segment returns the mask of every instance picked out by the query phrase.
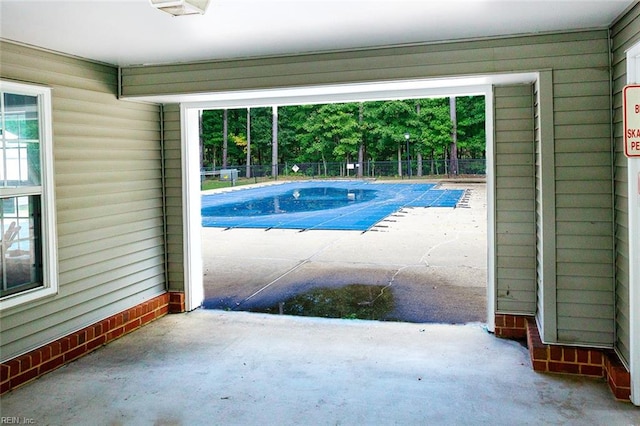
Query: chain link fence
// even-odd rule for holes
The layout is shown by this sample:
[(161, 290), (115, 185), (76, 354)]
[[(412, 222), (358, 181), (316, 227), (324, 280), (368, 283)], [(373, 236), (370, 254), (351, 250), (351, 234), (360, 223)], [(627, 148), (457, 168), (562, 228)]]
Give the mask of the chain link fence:
[[(362, 172), (358, 163), (333, 162), (329, 163), (286, 163), (277, 165), (277, 176), (283, 178), (308, 178), (312, 179), (329, 178), (394, 178), (431, 177), (463, 177), (484, 176), (486, 172), (486, 159), (458, 159), (458, 174), (450, 173), (448, 160), (424, 160), (421, 164), (415, 161), (367, 161), (362, 164)], [(272, 165), (238, 165), (234, 166), (228, 166), (224, 169), (217, 167), (201, 168), (201, 180), (227, 180), (231, 175), (235, 179), (250, 179), (257, 181), (273, 179), (275, 170)]]

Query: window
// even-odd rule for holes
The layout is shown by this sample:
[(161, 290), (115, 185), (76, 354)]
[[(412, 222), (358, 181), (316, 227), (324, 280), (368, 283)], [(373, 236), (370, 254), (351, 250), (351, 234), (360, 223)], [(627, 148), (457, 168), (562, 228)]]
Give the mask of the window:
[(57, 283), (53, 193), (51, 112), (51, 97), (49, 88), (0, 81), (0, 284), (0, 310), (57, 293)]

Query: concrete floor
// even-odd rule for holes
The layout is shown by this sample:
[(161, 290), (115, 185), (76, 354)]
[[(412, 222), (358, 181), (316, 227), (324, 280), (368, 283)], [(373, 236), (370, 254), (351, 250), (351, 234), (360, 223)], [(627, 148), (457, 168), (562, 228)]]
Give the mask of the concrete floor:
[(284, 301), (293, 296), (319, 287), (334, 288), (354, 284), (386, 286), (393, 295), (395, 307), (385, 319), (415, 322), (437, 322), (462, 324), (468, 322), (486, 321), (487, 236), (486, 187), (484, 183), (463, 183), (443, 182), (441, 188), (468, 190), (460, 208), (420, 208), (404, 209), (389, 217), (368, 232), (315, 230), (307, 231), (276, 229), (238, 229), (202, 228), (205, 299), (205, 307), (226, 310), (260, 310)]
[(17, 416), (40, 425), (432, 425), (639, 425), (640, 410), (627, 403), (615, 402), (604, 381), (536, 373), (530, 367), (527, 350), (517, 342), (499, 339), (486, 332), (480, 324), (454, 325), (401, 323), (307, 318), (207, 310), (199, 310), (191, 313), (167, 316), (84, 357), (2, 397), (1, 402), (2, 416)]
[[(298, 233), (294, 231), (212, 230), (217, 250), (204, 255), (208, 278), (217, 277), (217, 283), (235, 282), (235, 300), (243, 300), (257, 292), (280, 297), (304, 279), (338, 283), (351, 278), (391, 281), (395, 289), (406, 289), (401, 305), (406, 312), (430, 311), (433, 318), (445, 321), (455, 312), (472, 312), (474, 316), (457, 317), (461, 325), (323, 319), (205, 310), (167, 316), (84, 357), (0, 398), (1, 418), (18, 416), (22, 423), (58, 425), (434, 425), (556, 425), (640, 425), (640, 409), (614, 400), (604, 381), (532, 372), (527, 350), (516, 342), (496, 338), (483, 329), (486, 270), (484, 193), (477, 187), (469, 209), (417, 209), (386, 222), (387, 228), (366, 234), (325, 231)], [(278, 233), (286, 234), (290, 242), (272, 250)], [(441, 228), (427, 226), (435, 219), (440, 220)]]

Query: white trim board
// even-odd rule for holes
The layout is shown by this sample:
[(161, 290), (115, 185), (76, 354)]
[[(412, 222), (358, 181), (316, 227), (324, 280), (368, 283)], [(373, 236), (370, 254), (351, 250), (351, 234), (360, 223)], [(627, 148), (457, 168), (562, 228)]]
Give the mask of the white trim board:
[(201, 251), (201, 222), (200, 171), (199, 138), (199, 110), (182, 105), (180, 111), (182, 135), (181, 140), (182, 179), (183, 185), (182, 193), (183, 225), (183, 249), (185, 296), (185, 310), (190, 311), (201, 306), (204, 299), (202, 249)]
[(360, 84), (305, 87), (293, 89), (274, 89), (259, 91), (233, 92), (204, 95), (196, 102), (181, 102), (181, 112), (183, 171), (183, 216), (189, 223), (184, 225), (185, 297), (187, 310), (193, 310), (200, 306), (204, 296), (202, 276), (202, 256), (200, 230), (200, 205), (199, 152), (195, 147), (199, 147), (197, 119), (199, 112), (205, 109), (239, 108), (280, 105), (291, 105), (395, 99), (480, 95), (485, 95), (487, 159), (487, 193), (488, 219), (487, 236), (488, 273), (487, 280), (487, 329), (494, 332), (495, 302), (495, 274), (493, 270), (496, 249), (495, 238), (495, 181), (493, 177), (494, 162), (493, 117), (493, 84), (532, 83), (538, 79), (538, 73), (518, 73), (514, 74), (500, 74), (493, 76), (463, 77), (459, 78), (401, 81)]
[[(628, 176), (628, 212), (629, 222), (628, 226), (629, 234), (629, 290), (630, 352), (629, 367), (631, 378), (631, 400), (634, 405), (640, 405), (640, 313), (637, 309), (640, 305), (640, 184), (640, 158), (627, 158)], [(640, 43), (637, 43), (626, 52), (627, 64), (627, 84), (640, 83)]]

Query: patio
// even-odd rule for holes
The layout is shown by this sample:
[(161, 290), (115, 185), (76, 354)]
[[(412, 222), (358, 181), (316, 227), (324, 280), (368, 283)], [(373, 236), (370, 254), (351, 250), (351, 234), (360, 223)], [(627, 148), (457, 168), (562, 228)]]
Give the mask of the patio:
[(464, 325), (418, 324), (305, 318), (235, 312), (200, 310), (187, 314), (166, 316), (82, 358), (2, 397), (2, 419), (17, 417), (23, 423), (57, 425), (80, 424), (105, 425), (290, 425), (489, 424), (493, 425), (590, 424), (628, 425), (640, 423), (640, 412), (630, 404), (615, 401), (603, 380), (535, 373), (530, 366), (527, 349), (517, 342), (495, 338), (478, 324)]

